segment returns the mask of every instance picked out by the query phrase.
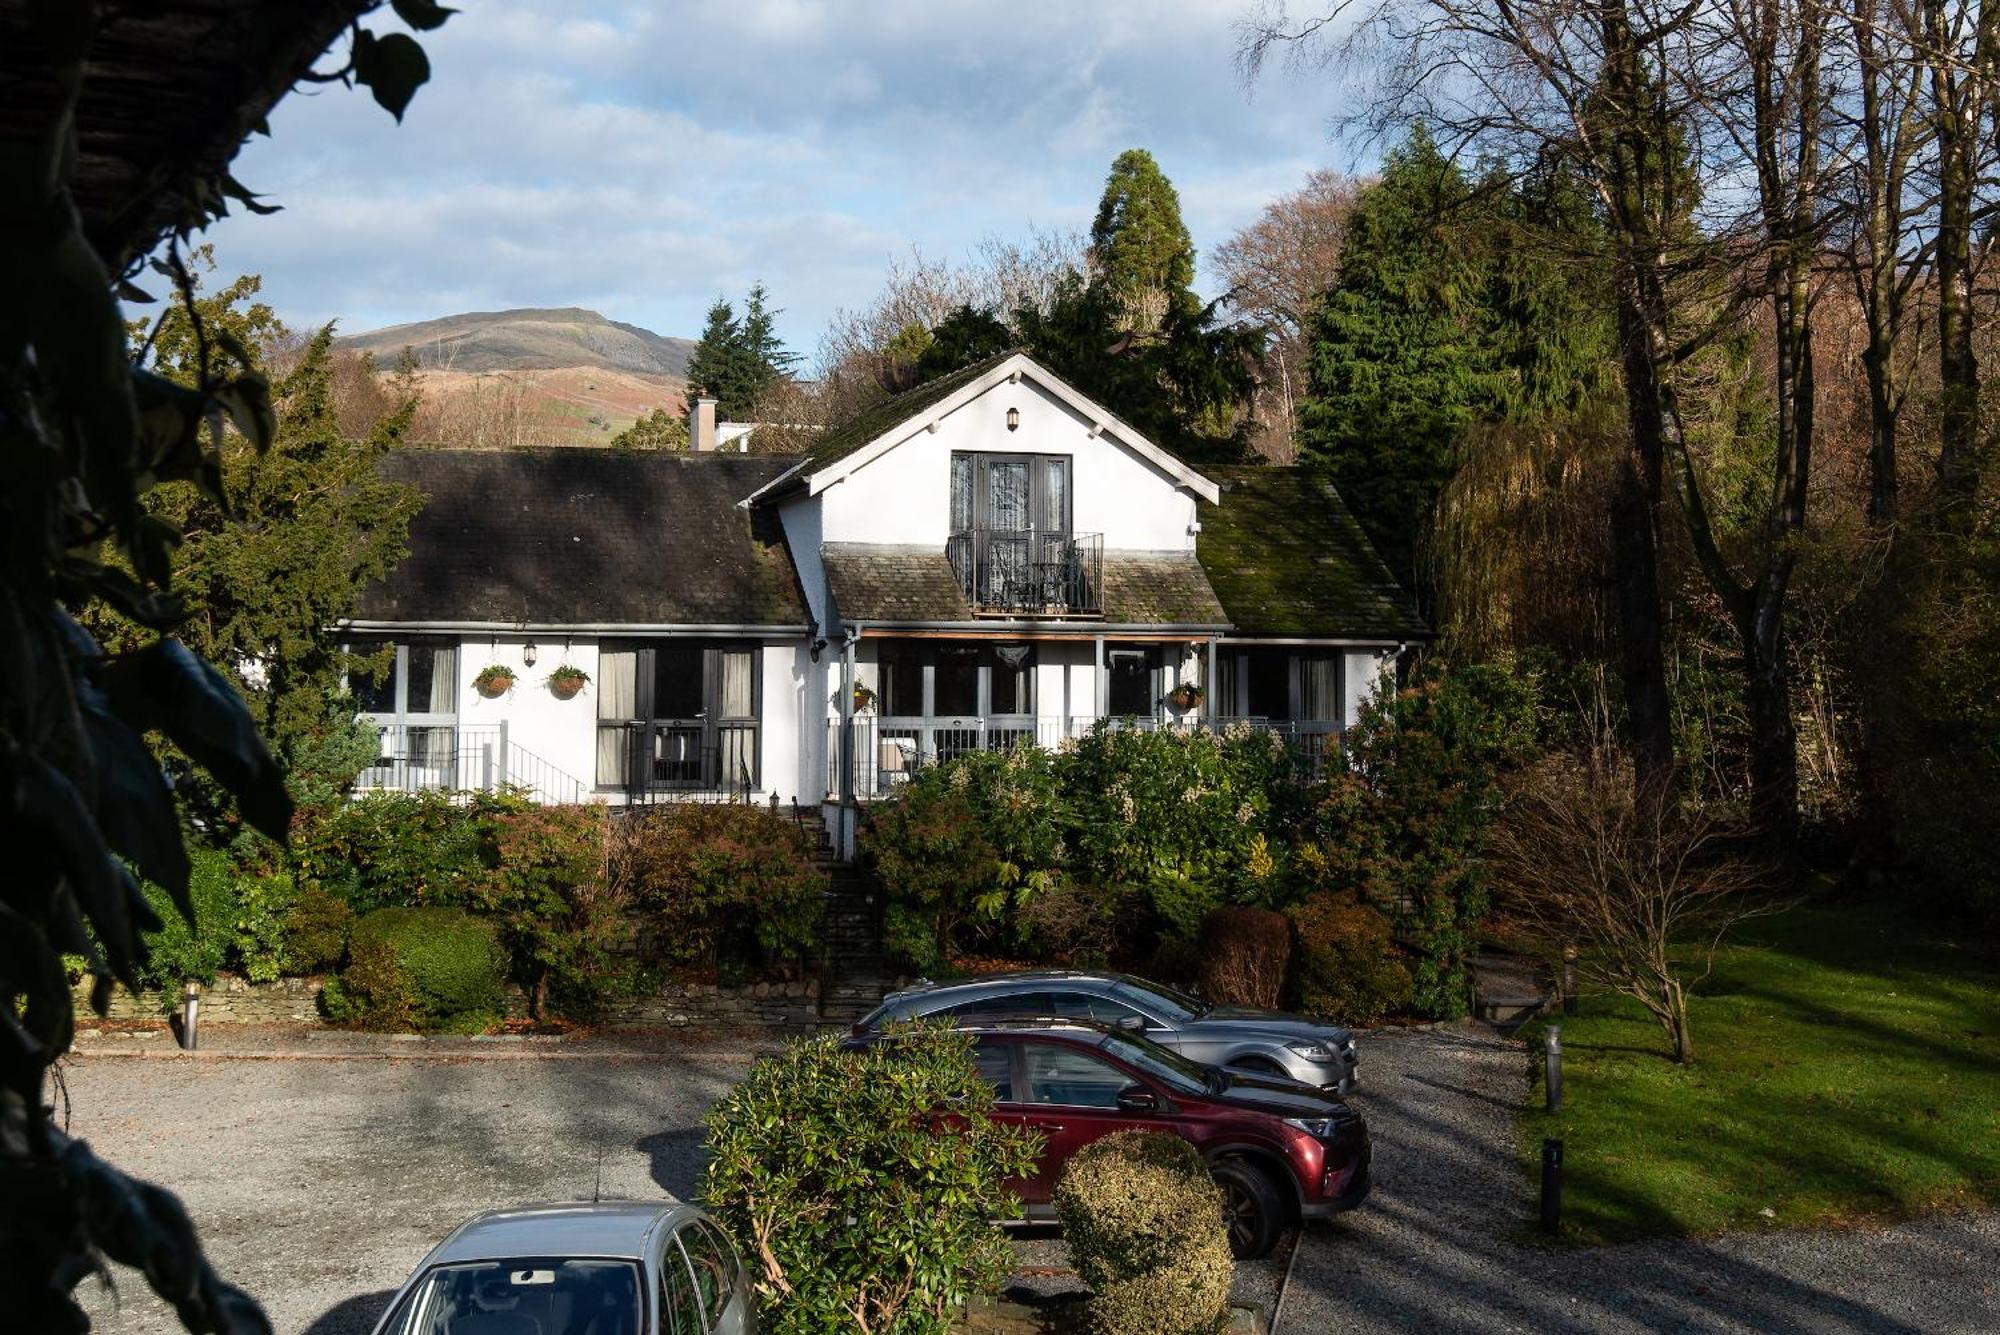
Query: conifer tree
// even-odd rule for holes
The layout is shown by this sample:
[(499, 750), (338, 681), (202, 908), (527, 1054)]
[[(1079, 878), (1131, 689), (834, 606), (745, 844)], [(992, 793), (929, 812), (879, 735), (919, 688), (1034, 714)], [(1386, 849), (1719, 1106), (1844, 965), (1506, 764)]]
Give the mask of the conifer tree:
[(1120, 153), (1111, 167), (1091, 230), (1091, 255), (1094, 284), (1103, 287), (1124, 305), (1135, 327), (1145, 333), (1158, 327), (1169, 311), (1200, 305), (1192, 292), (1196, 252), (1182, 217), (1177, 192), (1149, 151), (1136, 148)]

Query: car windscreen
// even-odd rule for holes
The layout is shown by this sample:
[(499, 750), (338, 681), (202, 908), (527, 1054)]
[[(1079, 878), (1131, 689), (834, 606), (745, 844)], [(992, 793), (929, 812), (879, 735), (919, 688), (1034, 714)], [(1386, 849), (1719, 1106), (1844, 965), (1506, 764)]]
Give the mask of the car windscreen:
[(525, 1257), (435, 1266), (413, 1285), (382, 1331), (384, 1335), (510, 1335), (531, 1330), (541, 1335), (641, 1335), (640, 1272), (637, 1263), (626, 1260)]
[(1210, 1088), (1211, 1070), (1139, 1035), (1119, 1031), (1105, 1034), (1100, 1045), (1104, 1052), (1136, 1068), (1174, 1091), (1191, 1095), (1204, 1093)]
[(1121, 975), (1116, 979), (1115, 990), (1127, 995), (1144, 1009), (1158, 1017), (1171, 1023), (1180, 1023), (1197, 1017), (1211, 1008), (1196, 998), (1166, 986), (1137, 978)]

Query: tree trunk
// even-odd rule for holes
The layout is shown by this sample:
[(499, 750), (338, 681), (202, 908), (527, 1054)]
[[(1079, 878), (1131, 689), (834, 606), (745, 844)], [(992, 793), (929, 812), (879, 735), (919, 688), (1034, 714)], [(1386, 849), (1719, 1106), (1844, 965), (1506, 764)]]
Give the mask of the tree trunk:
[(1996, 6), (1984, 6), (1979, 14), (1970, 65), (1962, 63), (1963, 44), (1948, 0), (1926, 0), (1923, 6), (1937, 162), (1937, 213), (1934, 260), (1939, 348), (1940, 444), (1937, 471), (1940, 508), (1948, 526), (1967, 519), (1978, 487), (1979, 369), (1974, 346), (1973, 272), (1972, 255), (1981, 136), (1986, 100), (1982, 68), (1992, 55)]

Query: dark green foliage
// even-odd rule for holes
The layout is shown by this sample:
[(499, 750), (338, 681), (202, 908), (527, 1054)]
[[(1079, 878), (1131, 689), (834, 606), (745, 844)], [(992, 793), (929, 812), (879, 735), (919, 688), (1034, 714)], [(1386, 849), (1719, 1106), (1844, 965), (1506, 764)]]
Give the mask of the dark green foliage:
[(641, 928), (641, 952), (652, 963), (732, 976), (795, 972), (818, 957), (818, 930), (828, 878), (815, 860), (811, 841), (796, 824), (753, 805), (689, 804), (630, 813), (614, 823), (609, 876), (624, 909)]
[(344, 962), (356, 915), (345, 900), (317, 885), (307, 885), (294, 899), (284, 921), (284, 968), (287, 973), (310, 975), (336, 970)]
[[(906, 961), (942, 963), (955, 951), (1053, 944), (1042, 934), (1054, 926), (1069, 949), (1101, 950), (1110, 936), (1134, 948), (1158, 931), (1191, 935), (1207, 912), (1226, 903), (1279, 903), (1285, 890), (1286, 840), (1305, 802), (1304, 778), (1297, 759), (1277, 736), (1245, 730), (1229, 734), (1099, 729), (1057, 752), (1030, 747), (975, 753), (918, 773), (896, 802), (877, 805), (863, 834), (863, 850), (883, 876), (893, 943)], [(1031, 909), (1038, 897), (1061, 892), (1059, 918)]]
[[(863, 1052), (844, 1052), (836, 1035), (794, 1043), (779, 1055), (765, 1058), (710, 1112), (701, 1199), (733, 1236), (757, 1289), (760, 1329), (788, 1335), (861, 1328), (898, 1335), (947, 1335), (972, 1297), (993, 1291), (1010, 1268), (1011, 1250), (995, 1221), (1019, 1209), (1004, 1183), (1031, 1168), (1036, 1137), (989, 1120), (995, 1092), (972, 1065), (970, 1037), (944, 1029), (918, 1027)], [(947, 1134), (934, 1124), (946, 1110), (956, 1127)]]
[(1161, 309), (1190, 302), (1195, 266), (1194, 245), (1181, 216), (1178, 194), (1149, 151), (1135, 148), (1121, 153), (1111, 166), (1091, 230), (1091, 256), (1096, 282), (1122, 302), (1142, 302), (1154, 297)]
[(497, 1023), (503, 1008), (502, 981), (506, 960), (495, 926), (460, 909), (434, 908), (385, 908), (363, 916), (353, 926), (347, 967), (328, 985), (322, 997), (330, 1020), (367, 1029), (475, 1032)]
[(751, 421), (763, 394), (788, 373), (797, 360), (778, 339), (762, 285), (752, 286), (740, 321), (730, 303), (719, 298), (709, 309), (706, 323), (686, 372), (691, 394), (699, 391), (717, 399), (717, 414), (722, 420)]
[(1353, 896), (1391, 919), (1397, 941), (1415, 956), (1413, 1004), (1419, 1014), (1445, 1019), (1465, 1014), (1469, 997), (1467, 967), (1477, 924), (1487, 911), (1489, 888), (1481, 854), (1501, 798), (1496, 782), (1505, 769), (1523, 762), (1537, 743), (1534, 683), (1502, 666), (1479, 665), (1427, 671), (1409, 687), (1367, 703), (1347, 736), (1349, 767), (1329, 777), (1297, 858), (1304, 881), (1315, 890)]
[(162, 926), (144, 935), (148, 959), (139, 979), (151, 988), (176, 991), (186, 979), (210, 985), (229, 959), (233, 943), (236, 905), (233, 872), (227, 853), (207, 849), (195, 855), (188, 883), (188, 899), (193, 912), (185, 916), (174, 907), (172, 898), (164, 889), (148, 884), (145, 894)]
[[(94, 6), (36, 6), (9, 21), (36, 34), (8, 51), (10, 81), (23, 95), (10, 104), (8, 150), (0, 156), (0, 248), (10, 268), (0, 319), (0, 533), (0, 648), (9, 667), (0, 682), (0, 843), (10, 858), (0, 938), (0, 1237), (7, 1239), (0, 1300), (11, 1329), (72, 1332), (90, 1325), (71, 1289), (114, 1263), (139, 1269), (188, 1329), (252, 1335), (271, 1329), (255, 1301), (213, 1272), (182, 1204), (168, 1191), (126, 1177), (53, 1124), (46, 1076), (73, 1040), (74, 1014), (62, 954), (80, 954), (94, 977), (93, 1006), (106, 1010), (113, 979), (135, 987), (148, 963), (141, 934), (161, 927), (131, 868), (162, 889), (176, 911), (200, 930), (188, 893), (189, 869), (171, 791), (142, 738), (156, 730), (230, 791), (247, 823), (282, 841), (292, 815), (282, 776), (238, 693), (213, 669), (164, 636), (180, 617), (170, 592), (176, 531), (141, 499), (159, 483), (195, 482), (213, 504), (224, 504), (224, 467), (207, 445), (210, 422), (226, 418), (259, 450), (275, 432), (267, 385), (223, 339), (201, 340), (198, 379), (183, 386), (130, 364), (117, 298), (150, 299), (131, 279), (111, 272), (161, 242), (149, 219), (171, 214), (176, 230), (153, 267), (184, 303), (193, 299), (181, 248), (186, 236), (237, 204), (263, 209), (221, 166), (229, 152), (194, 151), (193, 138), (260, 115), (266, 96), (296, 79), (298, 53), (281, 41), (244, 43), (247, 67), (194, 95), (172, 83), (197, 67), (162, 59), (160, 102), (198, 108), (162, 141), (146, 196), (97, 210), (95, 246), (70, 191), (80, 153), (77, 110), (102, 76), (91, 60), (102, 15)], [(101, 599), (144, 629), (134, 652), (112, 659), (70, 613)], [(401, 107), (415, 84), (378, 63), (367, 72), (373, 90)]]
[(1226, 1326), (1233, 1267), (1218, 1189), (1200, 1155), (1187, 1141), (1166, 1132), (1124, 1131), (1091, 1142), (1071, 1156), (1058, 1183), (1054, 1202), (1065, 1240), (1091, 1292), (1089, 1309), (1093, 1328), (1105, 1335), (1211, 1335)]
[(1168, 307), (1155, 329), (1141, 336), (1132, 330), (1122, 297), (1073, 273), (1062, 280), (1047, 309), (1024, 308), (1014, 314), (1017, 338), (1039, 361), (1161, 445), (1192, 457), (1231, 460), (1242, 456), (1240, 412), (1253, 394), (1265, 336), (1261, 329), (1221, 323), (1218, 304), (1178, 303)]
[(1381, 555), (1406, 586), (1421, 587), (1419, 563), (1440, 492), (1462, 462), (1465, 433), (1477, 422), (1539, 419), (1580, 411), (1617, 390), (1616, 363), (1594, 221), (1575, 181), (1557, 172), (1542, 173), (1517, 186), (1502, 179), (1469, 180), (1419, 126), (1386, 161), (1381, 179), (1362, 194), (1343, 247), (1339, 277), (1308, 327), (1310, 392), (1300, 407), (1300, 447), (1304, 459), (1324, 466)]
[(1389, 919), (1351, 894), (1319, 893), (1287, 909), (1294, 940), (1290, 1004), (1300, 1012), (1346, 1024), (1370, 1025), (1403, 1009), (1411, 1000), (1414, 985), (1408, 969), (1394, 952)]
[(463, 806), (444, 793), (391, 794), (378, 792), (328, 809), (301, 823), (291, 858), (300, 881), (321, 884), (362, 914), (378, 908), (426, 905), (464, 906), (475, 899), (491, 865), (491, 839), (482, 819), (491, 809), (489, 797)]
[(962, 305), (929, 330), (922, 352), (915, 359), (911, 384), (921, 384), (1008, 351), (1016, 345), (1012, 330), (991, 312), (968, 305)]

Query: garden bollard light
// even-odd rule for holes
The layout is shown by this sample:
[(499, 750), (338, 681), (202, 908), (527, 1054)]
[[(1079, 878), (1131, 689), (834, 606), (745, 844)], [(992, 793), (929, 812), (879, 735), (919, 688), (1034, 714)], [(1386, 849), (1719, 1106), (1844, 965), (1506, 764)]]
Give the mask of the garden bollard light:
[(185, 1050), (192, 1051), (196, 1049), (199, 999), (199, 984), (190, 980), (185, 984), (182, 1020), (182, 1046)]
[(1563, 1013), (1567, 1016), (1577, 1015), (1577, 998), (1576, 975), (1577, 949), (1574, 944), (1564, 946), (1562, 954), (1563, 964), (1562, 988), (1563, 994)]
[(1559, 1139), (1545, 1138), (1542, 1151), (1540, 1211), (1540, 1228), (1546, 1233), (1553, 1235), (1560, 1232), (1563, 1180), (1563, 1142)]
[(1562, 1107), (1562, 1052), (1560, 1040), (1561, 1025), (1551, 1024), (1546, 1031), (1545, 1079), (1546, 1112), (1559, 1113)]

